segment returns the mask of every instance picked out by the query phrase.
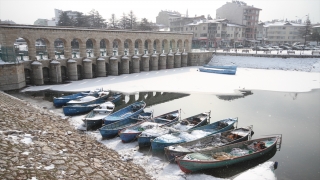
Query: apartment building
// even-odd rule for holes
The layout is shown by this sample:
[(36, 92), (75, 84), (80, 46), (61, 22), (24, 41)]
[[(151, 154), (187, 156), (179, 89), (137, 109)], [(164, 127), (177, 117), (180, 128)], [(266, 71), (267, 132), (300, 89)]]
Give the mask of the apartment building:
[(267, 22), (259, 24), (257, 30), (258, 28), (257, 34), (258, 40), (261, 40), (260, 44), (270, 44), (277, 45), (285, 43), (293, 44), (295, 42), (304, 42), (304, 37), (302, 37), (301, 32), (302, 34), (305, 30), (306, 26), (305, 24), (301, 24), (285, 21), (281, 21), (277, 22)]
[(182, 17), (174, 19), (173, 18), (171, 22), (170, 23), (170, 31), (175, 32), (184, 32), (184, 26), (188, 24), (204, 20), (206, 20), (206, 19), (204, 15), (201, 16), (191, 17)]
[(56, 25), (57, 25), (60, 19), (60, 16), (62, 12), (66, 12), (69, 18), (72, 19), (76, 19), (77, 17), (77, 13), (80, 13), (77, 11), (73, 11), (69, 10), (67, 11), (63, 11), (58, 9), (54, 9), (55, 15), (55, 19), (54, 17), (55, 21)]
[(156, 24), (160, 24), (165, 26), (168, 27), (170, 26), (170, 22), (174, 20), (175, 19), (182, 17), (182, 16), (179, 12), (173, 11), (167, 11), (167, 10), (165, 11), (161, 10), (163, 11), (159, 12), (158, 16), (156, 18)]
[(256, 28), (258, 24), (259, 18), (259, 14), (261, 10), (262, 9), (251, 6), (247, 5), (245, 2), (233, 0), (232, 2), (228, 2), (221, 7), (216, 10), (216, 19), (227, 19), (232, 23), (233, 23), (246, 26), (245, 35), (246, 40), (255, 40), (256, 38)]
[(231, 23), (228, 23), (228, 20), (224, 19), (209, 20), (203, 19), (185, 25), (183, 28), (183, 32), (188, 33), (193, 33), (193, 37), (192, 46), (194, 48), (211, 48), (218, 47), (233, 46), (237, 44), (242, 44), (244, 40), (245, 33), (245, 26)]

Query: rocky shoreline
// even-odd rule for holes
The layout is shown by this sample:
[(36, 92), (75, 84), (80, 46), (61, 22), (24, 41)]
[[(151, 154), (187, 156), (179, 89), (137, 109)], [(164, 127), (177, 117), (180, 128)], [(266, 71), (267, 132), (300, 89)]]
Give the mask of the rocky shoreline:
[(117, 152), (105, 146), (86, 134), (76, 130), (68, 123), (67, 119), (63, 119), (48, 110), (34, 105), (0, 91), (0, 161), (0, 179), (83, 179), (153, 179), (145, 171), (142, 167), (130, 161), (123, 161)]

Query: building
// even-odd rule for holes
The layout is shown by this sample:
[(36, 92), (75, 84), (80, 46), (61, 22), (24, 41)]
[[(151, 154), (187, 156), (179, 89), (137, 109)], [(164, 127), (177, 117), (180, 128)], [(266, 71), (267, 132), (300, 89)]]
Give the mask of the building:
[(14, 21), (10, 20), (4, 20), (4, 21), (0, 19), (0, 24), (16, 24)]
[(170, 26), (170, 22), (174, 19), (179, 18), (182, 16), (179, 12), (173, 11), (161, 11), (156, 18), (156, 24), (161, 24), (168, 27)]
[(71, 19), (75, 19), (77, 18), (77, 14), (81, 12), (76, 11), (72, 11), (68, 10), (69, 11), (63, 11), (58, 9), (54, 9), (55, 15), (55, 19), (54, 17), (55, 21), (55, 22), (57, 25), (60, 19), (60, 16), (62, 12), (67, 12), (68, 17)]
[(45, 26), (56, 26), (55, 20), (41, 19), (37, 19), (34, 23), (34, 25)]
[(216, 19), (227, 19), (232, 23), (233, 23), (246, 26), (245, 35), (246, 40), (255, 40), (256, 38), (256, 28), (258, 24), (259, 18), (259, 14), (261, 10), (261, 9), (251, 6), (247, 5), (245, 2), (233, 0), (232, 2), (228, 2), (221, 7), (216, 10)]
[(197, 22), (202, 20), (206, 20), (206, 19), (203, 14), (202, 16), (190, 17), (183, 17), (172, 19), (172, 21), (170, 23), (170, 31), (175, 32), (184, 32), (184, 26), (191, 23)]
[(245, 26), (237, 24), (229, 23), (227, 19), (222, 19), (210, 20), (202, 19), (188, 24), (183, 27), (183, 33), (193, 33), (192, 46), (194, 48), (208, 48), (234, 46), (244, 43), (245, 37), (244, 39), (245, 33)]
[(291, 44), (295, 42), (304, 42), (305, 40), (303, 36), (302, 37), (301, 32), (305, 31), (307, 25), (303, 24), (296, 23), (285, 21), (272, 21), (274, 22), (269, 22), (259, 23), (257, 27), (257, 40), (259, 40), (261, 45), (262, 44), (268, 44), (277, 45), (286, 43)]

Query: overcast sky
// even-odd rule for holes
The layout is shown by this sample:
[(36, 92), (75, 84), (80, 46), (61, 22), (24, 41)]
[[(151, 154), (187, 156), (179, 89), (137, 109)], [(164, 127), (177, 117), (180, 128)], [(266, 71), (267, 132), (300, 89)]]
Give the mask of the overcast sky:
[[(52, 19), (54, 16), (54, 9), (60, 9), (64, 11), (69, 10), (83, 12), (85, 15), (93, 9), (97, 10), (107, 21), (111, 16), (111, 14), (115, 14), (118, 19), (124, 14), (122, 13), (128, 14), (131, 9), (138, 19), (145, 18), (153, 22), (156, 22), (156, 17), (161, 10), (168, 10), (177, 11), (182, 14), (186, 14), (187, 10), (190, 17), (197, 15), (211, 15), (211, 17), (215, 18), (216, 9), (220, 7), (227, 2), (231, 2), (233, 0), (0, 0), (0, 20), (11, 20), (18, 24), (33, 24), (38, 18), (45, 19)], [(265, 21), (275, 19), (289, 19), (287, 20), (305, 19), (306, 15), (309, 15), (312, 23), (320, 22), (320, 0), (247, 0), (246, 3), (255, 7), (262, 9), (260, 16), (260, 21)]]

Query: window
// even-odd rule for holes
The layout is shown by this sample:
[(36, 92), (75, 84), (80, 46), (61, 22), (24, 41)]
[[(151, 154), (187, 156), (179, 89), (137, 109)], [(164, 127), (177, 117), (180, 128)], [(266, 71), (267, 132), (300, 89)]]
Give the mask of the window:
[(220, 26), (218, 26), (218, 30), (220, 30)]
[(206, 27), (204, 25), (203, 30), (206, 30)]
[(218, 33), (217, 32), (216, 37), (220, 37), (220, 34)]
[(195, 37), (197, 37), (197, 33), (195, 33)]
[(188, 28), (186, 26), (186, 31), (188, 31)]
[(195, 27), (195, 30), (197, 30), (197, 27)]

